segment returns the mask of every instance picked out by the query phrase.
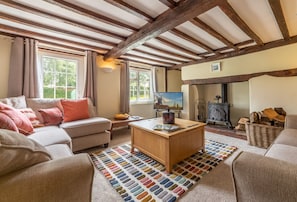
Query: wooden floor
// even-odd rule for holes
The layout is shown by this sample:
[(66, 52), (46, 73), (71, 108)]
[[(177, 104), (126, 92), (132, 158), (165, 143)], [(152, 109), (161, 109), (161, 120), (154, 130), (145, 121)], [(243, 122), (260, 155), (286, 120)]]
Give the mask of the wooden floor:
[(229, 129), (228, 127), (220, 125), (215, 125), (209, 124), (205, 126), (205, 131), (206, 131), (222, 135), (224, 135), (228, 136), (245, 140), (247, 140), (247, 139), (246, 135), (244, 131), (240, 131), (233, 129)]

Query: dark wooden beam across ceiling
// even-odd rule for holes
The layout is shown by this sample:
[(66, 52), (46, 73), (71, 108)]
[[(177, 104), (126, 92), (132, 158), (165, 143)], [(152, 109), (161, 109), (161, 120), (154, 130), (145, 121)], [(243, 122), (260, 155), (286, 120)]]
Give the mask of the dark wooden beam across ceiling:
[(5, 25), (1, 25), (0, 28), (0, 32), (7, 33), (15, 37), (17, 36), (22, 37), (27, 37), (36, 39), (40, 40), (44, 42), (47, 42), (59, 44), (62, 46), (69, 46), (90, 50), (92, 50), (102, 54), (108, 51), (107, 50), (101, 47), (79, 42), (71, 41), (73, 40), (62, 39), (58, 37), (52, 36), (47, 35), (38, 33), (37, 32), (29, 31), (23, 29), (17, 28), (11, 26)]
[(86, 16), (113, 26), (121, 28), (132, 32), (137, 31), (137, 29), (135, 27), (125, 24), (121, 22), (117, 21), (93, 11), (80, 7), (72, 3), (67, 2), (62, 0), (44, 0), (46, 1), (59, 6), (65, 9), (82, 14), (82, 15)]
[(232, 7), (227, 1), (228, 0), (222, 0), (220, 1), (219, 2), (219, 6), (222, 11), (240, 28), (243, 31), (252, 39), (259, 45), (262, 45), (263, 43), (263, 42), (260, 38), (260, 37), (255, 34), (250, 28), (240, 17)]
[(93, 37), (88, 36), (63, 29), (58, 28), (54, 28), (54, 27), (31, 21), (23, 19), (24, 18), (19, 18), (3, 13), (0, 10), (0, 18), (5, 19), (18, 23), (32, 27), (39, 28), (41, 28), (46, 31), (46, 30), (50, 31), (54, 33), (62, 33), (66, 35), (80, 39), (92, 41), (95, 43), (99, 43), (103, 45), (111, 46), (111, 47), (116, 45), (117, 44), (113, 43)]
[(276, 20), (284, 38), (284, 39), (288, 39), (290, 38), (289, 33), (285, 19), (285, 17), (284, 17), (281, 5), (280, 0), (269, 0), (269, 3), (274, 14)]
[(149, 22), (153, 22), (154, 19), (150, 16), (144, 12), (134, 7), (129, 4), (126, 3), (126, 2), (119, 0), (103, 0), (111, 4), (124, 10), (129, 13), (134, 15), (140, 18)]
[(166, 55), (170, 55), (174, 57), (180, 58), (185, 60), (190, 61), (193, 59), (189, 57), (183, 55), (177, 54), (173, 52), (161, 49), (155, 46), (148, 44), (144, 44), (141, 46), (144, 46), (156, 51), (162, 53)]
[(247, 81), (252, 78), (264, 75), (274, 76), (278, 77), (282, 77), (297, 76), (297, 69), (295, 68), (296, 69), (291, 69), (274, 71), (264, 72), (260, 72), (256, 73), (239, 75), (222, 77), (221, 77), (202, 79), (184, 80), (183, 83), (184, 84), (196, 85), (213, 84), (232, 83), (237, 82), (242, 82)]
[(128, 37), (127, 40), (120, 43), (106, 54), (103, 59), (116, 58), (125, 53), (133, 49), (142, 44), (146, 41), (155, 37), (173, 28), (182, 23), (199, 15), (216, 6), (217, 1), (213, 0), (190, 0), (182, 2), (176, 7), (165, 12), (156, 18), (154, 22), (144, 26), (137, 32)]
[(93, 26), (76, 21), (70, 19), (62, 16), (62, 15), (52, 13), (41, 10), (22, 4), (9, 0), (0, 0), (0, 3), (7, 6), (24, 11), (35, 15), (44, 17), (53, 20), (71, 25), (84, 29), (103, 35), (104, 35), (117, 39), (121, 40), (125, 40), (126, 37), (118, 34), (119, 33), (114, 33), (109, 31), (103, 30)]
[(191, 23), (200, 28), (206, 32), (222, 42), (230, 48), (236, 49), (238, 48), (234, 46), (233, 43), (228, 40), (223, 36), (212, 28), (205, 23), (203, 21), (196, 17), (197, 18), (195, 18), (189, 21), (191, 22)]

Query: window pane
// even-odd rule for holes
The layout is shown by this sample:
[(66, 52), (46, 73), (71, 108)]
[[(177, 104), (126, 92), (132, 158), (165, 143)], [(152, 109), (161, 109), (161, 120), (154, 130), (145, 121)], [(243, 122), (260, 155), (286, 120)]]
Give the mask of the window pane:
[(43, 80), (43, 88), (44, 98), (67, 98), (76, 99), (77, 93), (77, 77), (78, 65), (78, 61), (74, 60), (70, 60), (65, 58), (59, 58), (47, 56), (42, 56)]
[(139, 70), (132, 69), (131, 71), (130, 69), (130, 101), (148, 101), (152, 99), (151, 96), (152, 93), (150, 92), (151, 90), (151, 72), (152, 71), (139, 69)]
[(56, 87), (56, 98), (66, 98), (65, 94), (66, 96), (66, 89), (62, 87)]
[(43, 90), (43, 97), (46, 98), (55, 98), (54, 92), (54, 88), (52, 87), (53, 88), (48, 87), (44, 87)]

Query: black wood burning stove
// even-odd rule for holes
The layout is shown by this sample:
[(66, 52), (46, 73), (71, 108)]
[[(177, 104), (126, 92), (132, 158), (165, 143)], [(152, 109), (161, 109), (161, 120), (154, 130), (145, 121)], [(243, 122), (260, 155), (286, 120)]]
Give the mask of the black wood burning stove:
[(230, 120), (230, 106), (227, 100), (227, 84), (223, 84), (221, 85), (221, 89), (222, 97), (221, 95), (222, 101), (222, 103), (216, 103), (208, 102), (208, 118), (206, 122), (207, 124), (210, 123), (216, 124), (217, 123), (223, 124), (227, 126), (229, 127), (227, 128), (232, 128), (232, 124)]
[(211, 123), (215, 124), (217, 123), (226, 125), (228, 128), (232, 128), (232, 125), (230, 121), (230, 105), (227, 103), (214, 103), (208, 102), (208, 118), (206, 124)]

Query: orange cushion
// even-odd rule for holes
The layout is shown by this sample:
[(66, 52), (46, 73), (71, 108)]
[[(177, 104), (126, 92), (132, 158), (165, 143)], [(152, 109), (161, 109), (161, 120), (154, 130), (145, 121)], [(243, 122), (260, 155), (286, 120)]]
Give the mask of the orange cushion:
[(8, 105), (1, 103), (0, 104), (0, 112), (5, 114), (6, 115), (11, 119), (12, 119), (15, 124), (17, 127), (20, 133), (27, 135), (32, 133), (34, 130), (32, 125), (29, 119), (23, 114), (19, 111)]
[(63, 115), (61, 110), (57, 107), (52, 107), (54, 108), (40, 109), (38, 110), (42, 116), (42, 117), (44, 121), (44, 125), (59, 125), (63, 120)]
[(11, 118), (10, 118), (5, 114), (0, 112), (0, 127), (1, 129), (5, 129), (14, 131), (19, 132), (19, 131), (16, 125)]
[(64, 122), (68, 122), (77, 120), (89, 118), (88, 103), (87, 99), (82, 99), (80, 100), (61, 100), (61, 103), (63, 107), (64, 115)]

